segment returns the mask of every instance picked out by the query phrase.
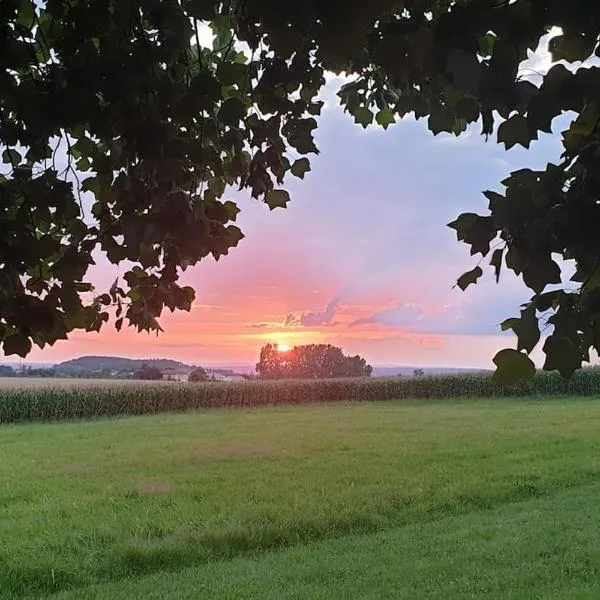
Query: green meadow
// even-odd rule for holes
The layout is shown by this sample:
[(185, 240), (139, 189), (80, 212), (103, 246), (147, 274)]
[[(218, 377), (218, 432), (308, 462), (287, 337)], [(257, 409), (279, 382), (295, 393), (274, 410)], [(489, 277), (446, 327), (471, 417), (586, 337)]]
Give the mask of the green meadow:
[(328, 404), (213, 410), (87, 421), (2, 425), (0, 429), (0, 598), (106, 599), (157, 598), (305, 598), (599, 598), (600, 590), (600, 400), (571, 397), (547, 399), (485, 399)]
[(226, 409), (81, 422), (5, 425), (0, 428), (0, 598), (338, 598), (598, 597), (600, 566), (600, 400), (570, 398), (546, 400), (510, 399), (328, 404), (250, 409)]

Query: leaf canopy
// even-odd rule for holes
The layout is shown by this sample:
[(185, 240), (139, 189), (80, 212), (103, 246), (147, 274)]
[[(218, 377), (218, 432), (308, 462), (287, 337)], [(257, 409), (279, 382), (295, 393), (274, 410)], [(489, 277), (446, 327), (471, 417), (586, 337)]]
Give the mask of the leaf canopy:
[[(0, 340), (6, 353), (27, 354), (32, 344), (44, 347), (78, 329), (97, 331), (113, 318), (119, 330), (125, 321), (139, 330), (161, 330), (158, 320), (164, 308), (190, 310), (195, 292), (178, 284), (180, 272), (209, 256), (220, 258), (240, 243), (244, 234), (234, 225), (238, 208), (226, 196), (235, 185), (271, 207), (285, 207), (290, 199), (283, 186), (289, 174), (302, 178), (310, 171), (309, 155), (318, 153), (314, 135), (323, 103), (319, 98), (326, 72), (345, 73), (350, 80), (339, 89), (340, 104), (362, 128), (376, 124), (385, 128), (408, 114), (425, 120), (433, 133), (460, 135), (472, 124), (507, 147), (529, 147), (565, 113), (576, 115), (560, 136), (565, 150), (559, 162), (540, 170), (518, 169), (502, 182), (503, 191), (487, 192), (489, 214), (461, 214), (451, 225), (473, 254), (488, 255), (497, 280), (503, 267), (521, 276), (533, 293), (515, 327), (519, 349), (529, 353), (539, 342), (533, 322), (542, 317), (551, 326), (543, 345), (547, 368), (569, 375), (600, 348), (600, 246), (597, 225), (600, 221), (600, 69), (599, 65), (600, 3), (548, 0), (377, 0), (373, 1), (269, 0), (175, 1), (3, 0), (0, 27), (0, 199)], [(115, 265), (126, 265), (123, 278), (108, 290), (91, 291), (87, 272), (98, 252)], [(521, 72), (520, 65), (542, 41), (557, 63), (545, 73)], [(577, 267), (573, 282), (562, 282), (562, 265), (569, 260)], [(478, 266), (460, 280), (462, 288), (477, 282)], [(202, 45), (200, 32), (209, 24), (213, 43)]]

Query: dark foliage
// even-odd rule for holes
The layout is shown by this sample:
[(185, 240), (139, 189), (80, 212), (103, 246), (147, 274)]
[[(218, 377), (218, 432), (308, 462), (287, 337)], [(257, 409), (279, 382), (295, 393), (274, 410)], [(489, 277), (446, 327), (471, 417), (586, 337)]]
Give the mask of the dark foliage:
[(161, 370), (154, 366), (147, 365), (143, 365), (135, 372), (134, 377), (135, 379), (146, 380), (163, 380), (163, 375)]
[(210, 378), (205, 369), (201, 367), (197, 367), (190, 373), (188, 377), (188, 381), (193, 382), (202, 382), (209, 381)]
[(365, 377), (371, 375), (372, 369), (361, 356), (345, 356), (340, 348), (325, 344), (297, 346), (282, 352), (276, 345), (268, 344), (261, 349), (259, 361), (256, 366), (256, 371), (262, 379), (319, 379), (349, 377)]
[[(461, 134), (470, 123), (479, 123), (483, 136), (494, 136), (509, 149), (517, 145), (529, 148), (541, 132), (551, 132), (555, 117), (569, 111), (575, 118), (562, 133), (564, 152), (557, 162), (537, 171), (522, 168), (504, 179), (502, 191), (486, 191), (489, 214), (462, 214), (451, 225), (474, 254), (488, 259), (496, 280), (506, 268), (521, 276), (533, 293), (518, 315), (502, 324), (518, 336), (517, 350), (496, 355), (499, 377), (532, 376), (533, 368), (528, 355), (541, 339), (539, 320), (549, 326), (543, 346), (546, 368), (568, 377), (600, 346), (600, 238), (596, 230), (600, 215), (600, 68), (587, 60), (599, 56), (600, 3), (587, 0), (376, 0), (372, 1), (274, 0), (156, 2), (152, 0), (3, 0), (0, 7), (0, 135), (4, 173), (0, 178), (0, 337), (5, 353), (26, 356), (34, 343), (43, 348), (77, 329), (98, 330), (112, 317), (118, 330), (125, 322), (139, 330), (161, 330), (157, 319), (164, 308), (190, 310), (195, 291), (177, 284), (180, 272), (209, 255), (219, 259), (244, 237), (234, 223), (239, 208), (223, 197), (229, 185), (245, 189), (273, 209), (286, 206), (290, 195), (281, 186), (289, 174), (302, 179), (311, 168), (307, 155), (318, 152), (313, 136), (322, 103), (317, 100), (327, 70), (355, 77), (338, 91), (344, 107), (363, 128), (375, 122), (386, 128), (407, 114), (426, 119), (431, 132)], [(127, 264), (125, 275), (107, 290), (93, 291), (86, 274), (98, 250), (114, 264)], [(519, 72), (519, 65), (543, 39), (557, 63), (545, 74)], [(479, 263), (457, 280), (462, 290), (477, 282), (484, 272)], [(215, 37), (211, 47), (202, 47), (198, 31), (209, 22)], [(571, 283), (562, 281), (562, 261), (570, 261), (577, 267)], [(542, 38), (556, 26), (561, 32), (550, 40)]]

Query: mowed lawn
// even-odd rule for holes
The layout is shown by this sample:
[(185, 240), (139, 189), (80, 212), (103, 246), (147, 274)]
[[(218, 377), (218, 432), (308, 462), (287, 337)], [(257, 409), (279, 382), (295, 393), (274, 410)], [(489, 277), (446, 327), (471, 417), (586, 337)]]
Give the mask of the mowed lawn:
[(571, 398), (548, 400), (485, 400), (319, 405), (248, 410), (224, 410), (87, 422), (0, 426), (0, 598), (118, 598), (275, 598), (599, 598), (600, 590), (600, 400)]

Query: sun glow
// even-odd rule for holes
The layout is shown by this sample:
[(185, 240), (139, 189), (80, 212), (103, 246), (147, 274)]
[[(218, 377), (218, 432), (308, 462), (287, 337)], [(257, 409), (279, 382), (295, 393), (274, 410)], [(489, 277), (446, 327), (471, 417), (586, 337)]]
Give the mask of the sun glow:
[(277, 350), (280, 352), (287, 352), (292, 348), (288, 345), (279, 343), (281, 344), (277, 344)]

